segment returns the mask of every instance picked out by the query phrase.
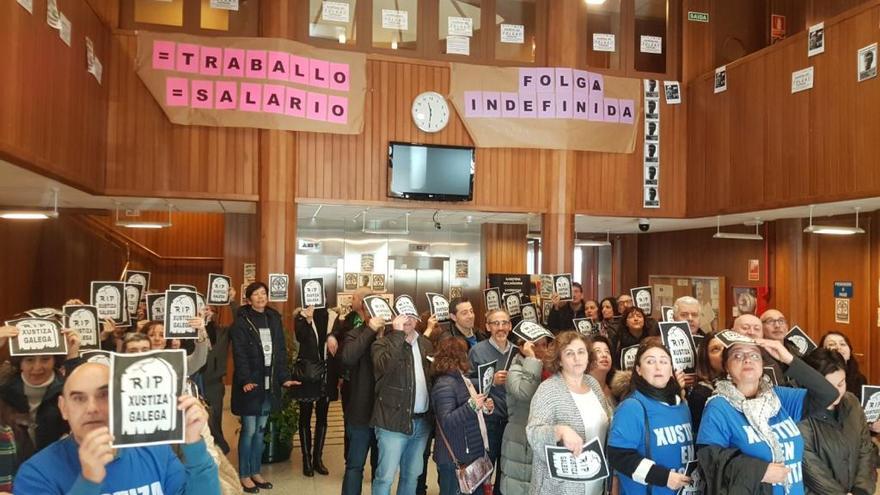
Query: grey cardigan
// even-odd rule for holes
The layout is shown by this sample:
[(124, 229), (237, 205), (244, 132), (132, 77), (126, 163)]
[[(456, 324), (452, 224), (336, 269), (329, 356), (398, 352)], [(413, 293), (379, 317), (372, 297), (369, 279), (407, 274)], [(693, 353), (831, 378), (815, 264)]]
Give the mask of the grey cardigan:
[[(580, 413), (561, 375), (557, 373), (540, 384), (532, 399), (529, 418), (526, 429), (527, 437), (533, 453), (532, 476), (530, 494), (577, 495), (585, 495), (585, 484), (581, 482), (570, 482), (557, 480), (550, 478), (545, 454), (543, 449), (544, 445), (555, 445), (557, 441), (555, 430), (555, 425), (566, 425), (572, 428), (587, 441), (586, 434)], [(584, 374), (583, 381), (596, 395), (610, 423), (612, 412), (605, 397), (600, 384), (592, 376)], [(604, 483), (597, 483), (597, 493), (604, 492)], [(601, 439), (604, 445), (606, 439)]]

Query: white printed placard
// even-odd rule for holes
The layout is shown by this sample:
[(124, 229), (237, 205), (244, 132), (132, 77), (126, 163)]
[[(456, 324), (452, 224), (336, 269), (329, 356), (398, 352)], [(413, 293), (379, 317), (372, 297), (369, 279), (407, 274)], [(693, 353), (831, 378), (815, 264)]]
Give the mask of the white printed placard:
[(413, 299), (410, 295), (402, 294), (396, 298), (394, 305), (395, 312), (399, 315), (406, 315), (418, 317), (418, 312)]
[(323, 278), (309, 278), (305, 279), (301, 279), (300, 286), (301, 284), (301, 303), (304, 308), (311, 306), (315, 308), (322, 308), (326, 307), (326, 299), (324, 291), (324, 285)]
[(371, 317), (378, 317), (383, 319), (386, 324), (390, 324), (394, 317), (394, 312), (386, 299), (379, 295), (371, 295), (364, 298), (364, 303)]
[(804, 69), (792, 72), (791, 81), (791, 93), (793, 94), (813, 88), (814, 74), (814, 68), (811, 66)]
[(500, 24), (500, 42), (514, 44), (525, 44), (525, 26), (516, 24)]
[(149, 289), (150, 285), (149, 285), (151, 277), (151, 272), (147, 271), (126, 270), (124, 274), (123, 278), (126, 283), (133, 284), (137, 284), (142, 286), (145, 293)]
[(594, 481), (609, 477), (609, 468), (599, 438), (594, 438), (585, 444), (579, 456), (574, 456), (568, 448), (554, 445), (545, 445), (545, 451), (549, 475), (553, 479), (565, 481), (580, 482)]
[(347, 23), (350, 22), (350, 6), (347, 2), (331, 1), (324, 1), (322, 4), (322, 10), (321, 17), (322, 21)]
[(495, 287), (496, 288), (488, 288), (483, 291), (484, 295), (484, 300), (487, 312), (489, 311), (501, 309), (501, 292), (499, 288)]
[(67, 355), (67, 341), (61, 333), (61, 325), (56, 321), (51, 319), (33, 318), (21, 318), (15, 320), (5, 321), (4, 325), (17, 327), (19, 334), (14, 338), (10, 339), (10, 356), (47, 355)]
[(100, 338), (101, 326), (96, 307), (91, 305), (66, 305), (61, 308), (65, 318), (65, 327), (77, 331), (80, 336), (80, 350), (100, 348)]
[(446, 39), (446, 54), (470, 55), (470, 38), (462, 36), (448, 36)]
[(143, 295), (144, 287), (139, 284), (134, 284), (126, 283), (124, 287), (128, 314), (130, 318), (136, 318), (139, 304)]
[(208, 291), (207, 304), (212, 305), (230, 305), (229, 292), (232, 283), (231, 277), (222, 274), (210, 273), (208, 280)]
[(572, 288), (572, 278), (571, 274), (559, 274), (553, 276), (554, 280), (554, 291), (558, 296), (560, 301), (569, 301), (573, 299)]
[(880, 386), (868, 385), (863, 385), (861, 392), (861, 402), (868, 424), (873, 423), (880, 419)]
[(194, 339), (198, 338), (198, 330), (190, 326), (190, 320), (195, 319), (198, 313), (198, 304), (195, 292), (182, 290), (174, 291), (169, 290), (165, 292), (164, 322), (166, 339)]
[(222, 10), (233, 11), (239, 11), (239, 0), (210, 0), (210, 8)]
[(128, 321), (127, 302), (125, 295), (125, 283), (116, 281), (93, 281), (90, 285), (90, 292), (91, 296), (90, 303), (97, 308), (99, 320), (103, 320), (110, 317), (118, 326), (127, 326), (131, 323)]
[(268, 300), (271, 302), (283, 302), (288, 300), (288, 296), (289, 278), (287, 274), (282, 274), (274, 273), (269, 275), (269, 289)]
[(426, 294), (431, 314), (434, 315), (438, 322), (450, 320), (449, 301), (444, 295), (436, 293), (429, 293)]
[(691, 336), (688, 322), (684, 321), (677, 322), (660, 322), (659, 325), (661, 336), (663, 343), (669, 351), (672, 358), (673, 369), (676, 371), (682, 371), (686, 373), (691, 373), (695, 371), (696, 361), (696, 350), (694, 342)]
[(404, 31), (408, 30), (408, 11), (402, 10), (382, 9), (382, 28), (385, 29), (400, 30)]
[(471, 37), (473, 34), (473, 19), (468, 17), (461, 17), (449, 16), (447, 19), (447, 30), (449, 36), (458, 36)]
[(615, 35), (610, 33), (593, 33), (593, 50), (601, 52), (615, 52)]
[(654, 36), (640, 35), (640, 52), (644, 53), (655, 54), (662, 54), (663, 37)]
[(128, 354), (110, 354), (110, 373), (111, 377), (108, 394), (110, 401), (110, 424), (114, 448), (183, 443), (185, 439), (185, 414), (178, 409), (178, 399), (184, 392), (184, 385), (187, 375), (185, 350), (177, 349)]

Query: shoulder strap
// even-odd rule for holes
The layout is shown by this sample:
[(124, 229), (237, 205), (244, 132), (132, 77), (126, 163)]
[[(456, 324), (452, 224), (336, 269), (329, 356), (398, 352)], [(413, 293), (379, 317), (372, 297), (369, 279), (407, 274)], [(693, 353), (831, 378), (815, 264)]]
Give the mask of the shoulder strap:
[(436, 422), (438, 430), (445, 445), (448, 452), (456, 465), (460, 464), (451, 447), (444, 433), (441, 425), (439, 419)]
[[(646, 458), (651, 460), (651, 455), (650, 426), (648, 413), (645, 404), (638, 398), (634, 396), (633, 398), (640, 404), (643, 410), (644, 417), (645, 431), (645, 444)], [(652, 491), (653, 485), (649, 484), (647, 486), (647, 495), (651, 495)]]
[[(477, 410), (476, 412), (485, 451), (489, 453), (489, 445), (487, 435), (487, 431), (483, 414), (482, 410)], [(470, 394), (471, 398), (475, 398), (477, 394), (475, 389), (473, 385), (469, 379), (463, 375), (461, 375), (464, 382)]]

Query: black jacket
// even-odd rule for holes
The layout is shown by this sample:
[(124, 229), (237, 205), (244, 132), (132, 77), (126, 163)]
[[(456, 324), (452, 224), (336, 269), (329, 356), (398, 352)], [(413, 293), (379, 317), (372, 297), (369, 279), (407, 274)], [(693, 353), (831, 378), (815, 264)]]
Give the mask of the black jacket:
[(876, 468), (874, 460), (874, 447), (859, 400), (850, 393), (846, 393), (834, 411), (826, 410), (817, 415), (802, 421), (799, 425), (804, 443), (804, 481), (807, 494), (822, 494), (851, 493), (855, 495), (874, 495)]
[[(271, 408), (273, 412), (280, 408), (283, 391), (282, 384), (291, 379), (287, 360), (286, 341), (281, 314), (268, 306), (262, 313), (255, 311), (249, 304), (240, 308), (230, 332), (232, 343), (234, 370), (232, 388), (231, 407), (233, 414), (241, 416), (259, 416), (266, 391), (264, 387), (264, 376), (270, 376), (270, 388)], [(259, 328), (270, 328), (273, 348), (271, 366), (267, 369), (264, 365), (264, 358)], [(258, 385), (249, 392), (244, 392), (243, 386), (250, 383)]]
[[(68, 423), (63, 419), (58, 406), (58, 397), (62, 394), (64, 381), (60, 374), (56, 373), (54, 381), (49, 385), (41, 402), (37, 409), (35, 420), (36, 425), (34, 451), (38, 451), (57, 440), (69, 431)], [(21, 374), (17, 373), (10, 376), (7, 382), (0, 386), (0, 399), (17, 412), (27, 415), (31, 409), (24, 391), (24, 384)]]
[[(460, 373), (456, 372), (452, 372), (438, 376), (431, 390), (431, 406), (444, 436), (459, 463), (468, 464), (484, 454), (484, 446), (476, 412), (468, 404), (470, 395), (467, 387)], [(434, 460), (439, 465), (455, 465), (439, 429), (435, 435)]]
[(337, 314), (326, 309), (315, 309), (313, 314), (314, 328), (300, 312), (294, 320), (295, 337), (299, 345), (297, 359), (317, 363), (326, 362), (327, 370), (321, 383), (304, 383), (292, 390), (292, 395), (299, 400), (315, 400), (322, 397), (326, 397), (331, 401), (338, 400), (337, 383), (339, 376), (339, 370), (337, 364), (337, 360), (326, 351), (326, 343), (328, 336), (332, 334), (337, 318)]
[(343, 322), (349, 327), (344, 333), (338, 353), (345, 377), (342, 387), (342, 398), (345, 420), (346, 424), (354, 426), (369, 426), (373, 408), (374, 398), (374, 382), (373, 365), (371, 355), (371, 347), (375, 340), (377, 334), (364, 323), (352, 328), (358, 313), (350, 312)]
[(213, 321), (210, 321), (206, 327), (207, 332), (211, 343), (211, 348), (208, 353), (206, 364), (200, 370), (206, 387), (213, 385), (222, 384), (227, 371), (227, 364), (231, 327), (222, 327)]
[(573, 319), (580, 318), (585, 318), (585, 305), (582, 301), (580, 308), (577, 310), (572, 309), (572, 303), (568, 301), (561, 309), (557, 309), (555, 306), (551, 308), (548, 318), (548, 328), (555, 334), (562, 331), (574, 329)]
[[(410, 345), (405, 339), (404, 332), (386, 329), (386, 334), (374, 342), (371, 348), (371, 354), (376, 381), (375, 391), (376, 397), (371, 422), (372, 426), (409, 435), (412, 434), (412, 421), (415, 396), (415, 379), (413, 355)], [(431, 364), (426, 358), (433, 353), (433, 347), (428, 339), (420, 335), (417, 340), (421, 356), (425, 382), (430, 391), (429, 373)]]

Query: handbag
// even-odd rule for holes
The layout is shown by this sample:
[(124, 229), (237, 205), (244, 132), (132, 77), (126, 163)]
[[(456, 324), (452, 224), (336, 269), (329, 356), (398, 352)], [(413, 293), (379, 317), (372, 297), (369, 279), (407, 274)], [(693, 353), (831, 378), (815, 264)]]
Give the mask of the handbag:
[(323, 383), (327, 370), (327, 364), (326, 360), (316, 361), (300, 358), (296, 360), (293, 369), (293, 379), (304, 384), (309, 383)]
[[(439, 421), (437, 423), (438, 430), (447, 449), (456, 466), (455, 470), (459, 485), (460, 492), (464, 494), (470, 494), (476, 491), (484, 482), (488, 480), (494, 471), (494, 465), (488, 455), (489, 448), (486, 427), (482, 411), (478, 409), (477, 414), (478, 422), (480, 429), (484, 447), (484, 454), (480, 457), (467, 464), (460, 463), (456, 457), (443, 431)], [(463, 376), (462, 377), (472, 398), (476, 395), (472, 383)]]

